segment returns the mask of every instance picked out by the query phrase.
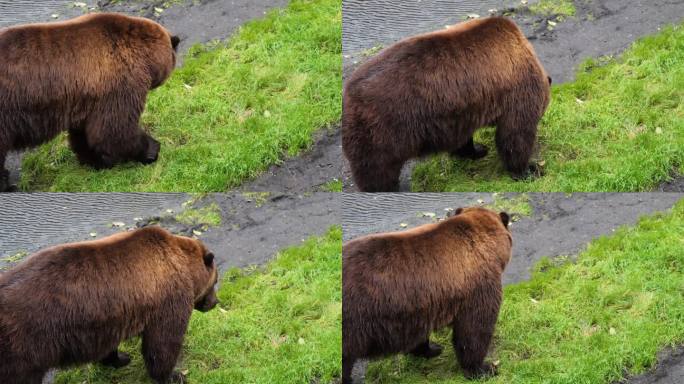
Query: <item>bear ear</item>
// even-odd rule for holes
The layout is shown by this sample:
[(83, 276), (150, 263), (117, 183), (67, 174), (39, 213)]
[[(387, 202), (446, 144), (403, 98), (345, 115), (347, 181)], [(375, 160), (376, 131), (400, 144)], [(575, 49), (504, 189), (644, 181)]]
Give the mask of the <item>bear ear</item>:
[(180, 38), (177, 36), (172, 36), (171, 38), (172, 48), (175, 50), (177, 50), (177, 48), (180, 42)]
[(552, 85), (552, 78), (549, 76), (547, 76), (548, 81), (549, 85)]
[(210, 267), (214, 264), (213, 263), (215, 257), (213, 253), (211, 252), (209, 252), (206, 254), (205, 255), (203, 259), (206, 267)]
[(463, 212), (463, 208), (460, 207), (455, 210), (447, 212), (447, 217), (452, 217), (458, 215)]
[(500, 214), (499, 215), (505, 227), (508, 227), (510, 219), (509, 215), (505, 212), (500, 212)]

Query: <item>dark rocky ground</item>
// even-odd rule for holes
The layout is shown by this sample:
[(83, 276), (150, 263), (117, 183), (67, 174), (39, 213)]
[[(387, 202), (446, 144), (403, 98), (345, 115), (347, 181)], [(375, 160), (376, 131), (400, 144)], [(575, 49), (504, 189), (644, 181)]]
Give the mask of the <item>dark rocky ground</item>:
[[(668, 209), (684, 196), (680, 193), (578, 193), (569, 195), (561, 193), (526, 193), (533, 211), (530, 216), (523, 216), (509, 227), (513, 236), (513, 255), (504, 275), (504, 283), (509, 284), (529, 279), (532, 266), (543, 257), (574, 256), (581, 252), (592, 239), (611, 234), (617, 227), (635, 224), (639, 217)], [(434, 213), (437, 218), (446, 216), (446, 209), (480, 204), (491, 204), (494, 199), (492, 193), (408, 194), (357, 194), (343, 194), (342, 226), (345, 240), (372, 233), (402, 230), (401, 223), (408, 224), (408, 228), (435, 221), (425, 213)], [(667, 350), (660, 354), (660, 363), (654, 372), (629, 380), (624, 383), (653, 384), (671, 384), (684, 382), (684, 352)], [(360, 363), (355, 370), (357, 383), (362, 382), (365, 365)], [(515, 198), (516, 194), (504, 194), (504, 198)]]
[[(358, 63), (365, 61), (367, 50), (380, 46), (386, 46), (404, 37), (439, 29), (461, 21), (469, 14), (487, 15), (489, 9), (510, 11), (534, 46), (538, 56), (556, 84), (574, 80), (576, 66), (588, 58), (620, 54), (638, 38), (658, 32), (663, 25), (682, 22), (684, 15), (684, 0), (600, 0), (576, 1), (577, 16), (557, 23), (551, 32), (548, 28), (549, 17), (533, 15), (523, 9), (511, 9), (511, 1), (465, 1), (413, 0), (404, 2), (404, 7), (394, 6), (392, 0), (376, 0), (369, 2), (362, 0), (344, 0), (343, 37), (344, 72), (349, 75)], [(662, 185), (656, 189), (671, 192), (684, 191), (684, 178), (677, 178)], [(403, 168), (400, 191), (409, 191), (411, 171), (415, 162), (411, 162)], [(345, 191), (355, 191), (346, 159), (340, 158), (344, 164), (343, 177)]]

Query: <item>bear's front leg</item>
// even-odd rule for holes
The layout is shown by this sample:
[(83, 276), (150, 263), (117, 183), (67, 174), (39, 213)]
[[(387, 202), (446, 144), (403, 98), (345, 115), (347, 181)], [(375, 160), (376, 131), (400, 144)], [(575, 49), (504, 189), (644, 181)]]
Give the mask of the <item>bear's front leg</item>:
[(462, 305), (463, 311), (459, 313), (453, 322), (452, 340), (455, 353), (459, 363), (464, 371), (465, 378), (476, 379), (488, 376), (496, 375), (496, 367), (484, 361), (485, 360), (494, 331), (498, 316), (502, 293), (501, 282), (491, 281), (493, 282), (483, 282), (481, 286), (473, 291)]
[(488, 149), (485, 145), (474, 143), (472, 136), (465, 145), (458, 149), (452, 152), (452, 155), (463, 158), (475, 160), (480, 159), (484, 157), (488, 154)]
[[(185, 333), (192, 310), (192, 304), (174, 298), (177, 302), (170, 302), (162, 306), (163, 310), (158, 311), (144, 330), (142, 336), (142, 351), (148, 373), (153, 380), (158, 384), (181, 383), (185, 381), (183, 376), (174, 371), (175, 366), (181, 350)], [(181, 308), (187, 308), (187, 310), (178, 310)]]
[(100, 360), (100, 364), (117, 369), (128, 365), (131, 361), (129, 354), (117, 351), (119, 350), (117, 348), (108, 354), (104, 359)]

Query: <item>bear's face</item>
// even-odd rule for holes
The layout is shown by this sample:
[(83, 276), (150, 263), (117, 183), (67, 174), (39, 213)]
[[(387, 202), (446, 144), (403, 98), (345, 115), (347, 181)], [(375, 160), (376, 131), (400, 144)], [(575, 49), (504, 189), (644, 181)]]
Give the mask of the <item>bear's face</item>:
[(195, 300), (195, 309), (201, 312), (206, 312), (214, 308), (218, 303), (216, 292), (216, 285), (218, 281), (218, 271), (214, 259), (214, 254), (206, 249), (202, 244), (201, 246), (203, 263), (209, 278), (200, 293)]

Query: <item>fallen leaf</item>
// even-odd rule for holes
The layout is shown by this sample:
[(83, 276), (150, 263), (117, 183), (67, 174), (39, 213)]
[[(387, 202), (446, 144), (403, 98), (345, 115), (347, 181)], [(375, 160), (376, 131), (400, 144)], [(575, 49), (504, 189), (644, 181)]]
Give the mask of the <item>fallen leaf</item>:
[(436, 214), (432, 212), (424, 212), (421, 214), (425, 217), (428, 217), (433, 218), (437, 215)]
[(557, 24), (556, 22), (550, 20), (546, 22), (548, 23), (548, 24), (555, 27)]
[(91, 232), (89, 235), (92, 237), (96, 237), (97, 235), (97, 233), (95, 232)]
[(125, 223), (123, 222), (112, 222), (112, 226), (115, 227), (124, 227), (125, 225)]
[(409, 225), (406, 223), (400, 223), (400, 227), (405, 228)]
[(194, 230), (192, 231), (194, 235), (199, 236), (203, 235), (202, 234), (202, 232), (197, 230)]
[(662, 134), (663, 132), (661, 128), (662, 127), (656, 127), (655, 132), (657, 134)]
[(300, 337), (298, 340), (298, 344), (303, 345), (305, 344), (305, 340), (304, 339)]
[(616, 335), (617, 332), (616, 332), (615, 328), (611, 327), (609, 329), (609, 334), (612, 335)]

